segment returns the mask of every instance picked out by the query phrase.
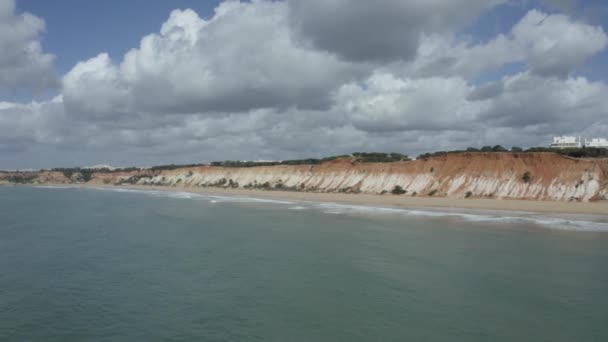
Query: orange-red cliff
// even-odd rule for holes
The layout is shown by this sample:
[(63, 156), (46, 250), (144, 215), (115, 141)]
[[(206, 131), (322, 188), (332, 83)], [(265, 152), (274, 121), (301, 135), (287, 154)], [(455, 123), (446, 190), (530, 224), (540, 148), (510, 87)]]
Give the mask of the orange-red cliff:
[[(130, 172), (95, 173), (88, 184), (129, 184), (186, 187), (226, 187), (278, 189), (298, 191), (372, 193), (377, 194), (391, 192), (397, 185), (408, 191), (402, 196), (435, 196), (459, 198), (468, 197), (485, 197), (509, 199), (528, 199), (562, 201), (576, 200), (580, 201), (603, 200), (608, 198), (608, 159), (575, 159), (551, 153), (455, 153), (421, 160), (391, 163), (355, 163), (349, 158), (339, 159), (319, 165), (277, 166), (265, 166), (246, 168), (231, 168), (207, 166), (161, 171), (146, 170)], [(39, 172), (29, 183), (74, 183), (75, 179), (69, 179), (59, 172)], [(0, 182), (9, 178), (12, 173), (0, 174)]]

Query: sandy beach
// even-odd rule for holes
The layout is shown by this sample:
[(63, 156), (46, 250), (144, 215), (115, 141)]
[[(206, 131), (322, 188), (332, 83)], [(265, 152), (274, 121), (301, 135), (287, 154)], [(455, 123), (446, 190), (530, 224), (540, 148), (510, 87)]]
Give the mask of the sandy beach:
[(128, 186), (94, 185), (87, 184), (73, 185), (57, 184), (58, 186), (88, 188), (119, 188), (143, 190), (182, 192), (254, 197), (298, 201), (329, 202), (345, 204), (378, 206), (404, 208), (437, 208), (495, 210), (563, 214), (608, 215), (608, 201), (594, 202), (562, 202), (518, 200), (484, 199), (456, 199), (452, 198), (400, 196), (389, 194), (384, 195), (362, 194), (324, 193), (277, 191), (234, 189), (177, 187), (147, 186)]

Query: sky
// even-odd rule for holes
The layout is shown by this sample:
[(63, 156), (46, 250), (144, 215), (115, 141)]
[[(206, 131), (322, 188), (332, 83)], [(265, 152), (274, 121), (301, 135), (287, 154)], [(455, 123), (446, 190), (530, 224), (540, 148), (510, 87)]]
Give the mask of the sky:
[(109, 0), (104, 2), (13, 0), (0, 0), (0, 169), (44, 168), (108, 164), (118, 166), (146, 166), (175, 163), (199, 163), (220, 160), (277, 160), (327, 156), (363, 151), (401, 152), (413, 156), (424, 152), (494, 145), (530, 147), (547, 145), (555, 134), (608, 138), (608, 3), (602, 0), (333, 0), (171, 1)]

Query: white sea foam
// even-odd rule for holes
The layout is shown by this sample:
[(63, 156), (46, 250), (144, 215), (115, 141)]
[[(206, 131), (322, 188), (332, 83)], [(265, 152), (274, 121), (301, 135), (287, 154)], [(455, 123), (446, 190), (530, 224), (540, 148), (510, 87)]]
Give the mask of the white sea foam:
[(174, 191), (162, 191), (154, 190), (121, 188), (93, 187), (84, 189), (91, 189), (122, 193), (134, 193), (159, 197), (166, 197), (180, 199), (192, 199), (207, 200), (212, 203), (232, 202), (237, 203), (259, 203), (282, 204), (294, 204), (290, 201), (276, 200), (242, 196), (232, 196), (228, 195), (224, 196), (220, 195), (211, 195), (202, 193), (198, 193)]
[(252, 197), (240, 196), (226, 196), (210, 195), (206, 197), (217, 202), (225, 202), (248, 203), (258, 203), (281, 204), (293, 204), (294, 202), (289, 201), (277, 200), (265, 199)]
[(447, 217), (451, 217), (461, 219), (469, 222), (506, 224), (510, 223), (521, 224), (533, 224), (553, 229), (592, 232), (608, 232), (608, 224), (606, 217), (602, 217), (586, 215), (571, 215), (567, 216), (561, 215), (552, 216), (527, 212), (485, 211), (480, 210), (476, 211), (462, 209), (458, 211), (454, 210), (418, 209), (408, 209), (352, 205), (348, 205), (333, 203), (320, 203), (316, 205), (326, 213), (337, 214), (335, 213), (354, 214), (372, 214), (385, 215), (389, 214), (405, 216), (426, 217), (432, 217), (436, 218)]
[(66, 186), (52, 185), (39, 185), (35, 186), (38, 188), (55, 189), (63, 189), (74, 188), (72, 187)]
[(290, 207), (287, 209), (292, 210), (306, 210), (309, 208), (302, 206), (292, 206), (294, 207)]
[(183, 192), (169, 192), (168, 194), (167, 192), (167, 197), (179, 199), (202, 199), (206, 197), (204, 196), (198, 195), (198, 194)]

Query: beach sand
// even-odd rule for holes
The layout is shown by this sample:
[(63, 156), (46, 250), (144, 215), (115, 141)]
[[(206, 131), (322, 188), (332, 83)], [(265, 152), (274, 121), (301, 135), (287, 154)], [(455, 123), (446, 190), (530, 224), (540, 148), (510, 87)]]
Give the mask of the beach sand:
[[(176, 187), (146, 186), (133, 186), (93, 185), (84, 184), (80, 185), (66, 185), (70, 187), (95, 188), (118, 188), (146, 190), (199, 193), (221, 195), (244, 196), (282, 200), (324, 202), (328, 202), (344, 204), (377, 206), (403, 208), (437, 208), (497, 210), (544, 213), (571, 214), (608, 215), (608, 201), (592, 202), (560, 202), (525, 200), (479, 199), (474, 198), (464, 199), (433, 197), (414, 197), (403, 195), (399, 196), (390, 194), (382, 195), (362, 194), (326, 193), (298, 192), (236, 189), (206, 188)], [(56, 184), (62, 186), (67, 186), (62, 184)]]

